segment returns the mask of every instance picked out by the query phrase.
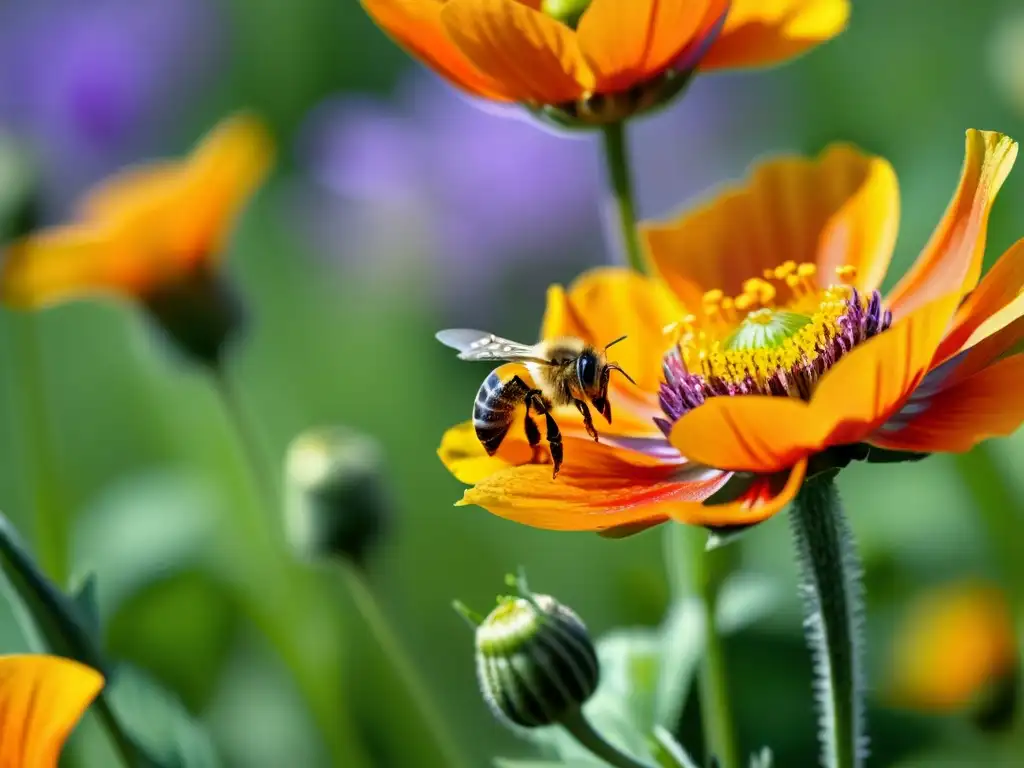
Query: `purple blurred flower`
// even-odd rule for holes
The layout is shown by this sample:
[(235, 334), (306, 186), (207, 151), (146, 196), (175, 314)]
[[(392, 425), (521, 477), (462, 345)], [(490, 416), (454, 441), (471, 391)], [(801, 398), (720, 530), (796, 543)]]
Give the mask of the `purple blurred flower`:
[[(386, 279), (404, 274), (426, 258), (432, 263), (415, 278), (434, 280), (437, 297), (451, 307), (476, 299), (476, 304), (491, 305), (508, 278), (541, 263), (536, 288), (554, 280), (566, 280), (583, 268), (607, 262), (600, 203), (604, 193), (600, 153), (595, 135), (558, 136), (512, 113), (497, 114), (471, 102), (430, 75), (416, 71), (402, 83), (392, 101), (350, 96), (332, 98), (314, 109), (299, 137), (299, 161), (314, 188), (296, 207), (324, 250), (343, 253), (348, 266), (370, 267)], [(756, 85), (731, 77), (700, 79), (682, 102), (661, 115), (634, 124), (631, 136), (642, 213), (663, 216), (694, 194), (742, 172), (754, 153), (767, 149), (781, 132), (785, 111), (778, 102), (778, 87), (764, 83)], [(414, 245), (380, 246), (415, 221)]]
[(152, 149), (160, 140), (164, 125), (181, 115), (182, 106), (209, 71), (215, 60), (217, 19), (209, 0), (21, 0), (0, 6), (0, 125), (32, 141), (40, 155), (47, 202), (58, 209), (98, 177)]

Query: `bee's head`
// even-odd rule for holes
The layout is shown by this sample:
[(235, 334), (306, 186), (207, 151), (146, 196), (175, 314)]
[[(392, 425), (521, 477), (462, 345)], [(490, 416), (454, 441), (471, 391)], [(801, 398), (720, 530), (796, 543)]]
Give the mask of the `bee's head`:
[[(610, 403), (608, 399), (608, 388), (610, 376), (613, 370), (618, 371), (624, 375), (630, 382), (636, 384), (633, 380), (618, 364), (607, 362), (604, 353), (589, 348), (580, 357), (577, 362), (577, 374), (581, 386), (599, 413), (610, 423), (612, 418)], [(626, 338), (624, 336), (606, 345), (605, 350)]]

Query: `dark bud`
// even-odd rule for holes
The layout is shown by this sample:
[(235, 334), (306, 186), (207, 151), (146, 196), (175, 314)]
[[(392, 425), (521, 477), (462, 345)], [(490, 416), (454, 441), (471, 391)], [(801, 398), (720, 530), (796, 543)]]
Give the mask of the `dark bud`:
[(142, 298), (143, 304), (156, 323), (185, 356), (203, 365), (217, 367), (221, 362), (229, 344), (244, 326), (245, 316), (243, 305), (232, 285), (210, 265), (201, 265), (188, 274), (151, 290)]
[(476, 627), (476, 654), (478, 678), (482, 693), (492, 711), (499, 720), (516, 726), (531, 728), (555, 724), (584, 704), (596, 690), (599, 680), (599, 666), (596, 651), (584, 624), (574, 612), (549, 596), (528, 594), (523, 596), (502, 598), (497, 607)]
[(981, 731), (989, 733), (1000, 733), (1008, 731), (1014, 724), (1019, 703), (1021, 681), (1018, 668), (1015, 667), (1006, 673), (990, 681), (978, 695), (971, 708), (972, 720)]
[(341, 557), (361, 567), (370, 551), (383, 537), (391, 520), (392, 501), (384, 480), (385, 466), (383, 451), (374, 439), (345, 427), (320, 427), (304, 432), (293, 440), (287, 452), (286, 465), (286, 533), (292, 547), (300, 556), (310, 559)]
[(39, 202), (35, 170), (29, 148), (6, 134), (0, 134), (0, 245), (26, 235), (39, 225)]

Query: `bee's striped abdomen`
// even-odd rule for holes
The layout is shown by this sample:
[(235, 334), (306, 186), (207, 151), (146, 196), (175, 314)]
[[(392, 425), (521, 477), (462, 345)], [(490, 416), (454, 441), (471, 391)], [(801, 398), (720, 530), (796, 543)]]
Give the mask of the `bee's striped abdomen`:
[(529, 390), (518, 376), (503, 382), (496, 371), (492, 371), (478, 390), (473, 413), (473, 422), (477, 437), (489, 455), (493, 455), (498, 449), (512, 425), (517, 407), (523, 403), (526, 395)]

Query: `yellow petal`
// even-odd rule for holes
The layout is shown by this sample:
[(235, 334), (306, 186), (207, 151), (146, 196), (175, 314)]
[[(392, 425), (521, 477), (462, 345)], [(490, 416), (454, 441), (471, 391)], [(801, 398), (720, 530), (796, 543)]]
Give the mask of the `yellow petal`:
[(7, 768), (55, 768), (64, 742), (87, 708), (103, 686), (103, 678), (98, 672), (71, 660), (46, 655), (0, 656), (0, 766)]
[(669, 438), (681, 454), (701, 463), (726, 469), (770, 473), (780, 471), (831, 445), (859, 442), (898, 408), (922, 380), (958, 301), (955, 295), (930, 304), (852, 351), (824, 376), (809, 403), (789, 398), (753, 396), (713, 397), (684, 416), (675, 425)]
[(612, 381), (618, 383), (620, 389), (635, 396), (637, 389), (652, 396), (657, 394), (662, 376), (661, 359), (673, 341), (665, 332), (665, 327), (681, 317), (682, 309), (660, 282), (624, 268), (600, 268), (589, 271), (576, 280), (566, 292), (556, 288), (549, 292), (547, 309), (542, 329), (542, 337), (548, 339), (566, 335), (577, 336), (600, 348), (624, 334), (628, 338), (609, 350), (609, 357), (619, 363), (638, 382), (636, 387), (613, 375)]
[(904, 316), (931, 300), (956, 291), (966, 293), (976, 286), (981, 274), (986, 240), (988, 219), (991, 207), (1016, 158), (1018, 147), (1016, 142), (1002, 134), (986, 131), (969, 130), (967, 134), (965, 158), (959, 186), (937, 229), (911, 269), (899, 282), (888, 297), (887, 302), (896, 317)]
[(455, 45), (445, 32), (440, 15), (444, 4), (443, 0), (361, 0), (362, 5), (379, 26), (383, 29), (400, 45), (458, 87), (474, 95), (497, 101), (509, 101), (508, 97), (500, 85), (479, 71)]
[(512, 100), (534, 104), (556, 104), (575, 100), (594, 87), (595, 81), (581, 54), (575, 33), (568, 27), (543, 13), (515, 0), (448, 0), (441, 12), (441, 20), (448, 36), (478, 69), (500, 85), (503, 92)]
[(818, 263), (818, 279), (823, 286), (836, 282), (835, 267), (852, 264), (858, 270), (857, 287), (870, 291), (880, 284), (890, 259), (898, 228), (899, 194), (894, 169), (883, 159), (865, 154), (848, 145), (832, 145), (816, 159), (780, 158), (757, 166), (748, 182), (728, 189), (703, 206), (667, 224), (646, 223), (641, 231), (653, 266), (688, 307), (699, 309), (704, 292), (720, 288), (728, 296), (741, 294), (744, 281), (789, 261)]
[(966, 582), (946, 585), (929, 593), (914, 603), (898, 627), (891, 647), (883, 696), (898, 706), (932, 712), (949, 712), (968, 706), (984, 687), (1013, 672), (1016, 658), (1016, 640), (1007, 599), (997, 588), (983, 583)]
[(437, 453), (447, 469), (460, 481), (467, 484), (474, 484), (511, 465), (529, 464), (532, 459), (533, 451), (522, 437), (515, 430), (507, 436), (495, 456), (489, 456), (476, 436), (472, 420), (459, 424), (446, 431)]
[(603, 92), (622, 91), (659, 74), (672, 64), (703, 29), (708, 16), (718, 17), (728, 4), (723, 0), (593, 0), (578, 25), (579, 42), (583, 55), (597, 79), (596, 91)]
[(13, 243), (8, 249), (0, 269), (0, 295), (5, 303), (21, 307), (42, 307), (80, 296), (108, 292), (136, 295), (149, 284), (150, 266), (136, 259), (130, 243), (120, 231), (108, 226), (78, 225), (47, 230)]
[(836, 36), (845, 29), (850, 13), (850, 0), (733, 0), (723, 30), (702, 61), (701, 70), (772, 65), (792, 58)]

